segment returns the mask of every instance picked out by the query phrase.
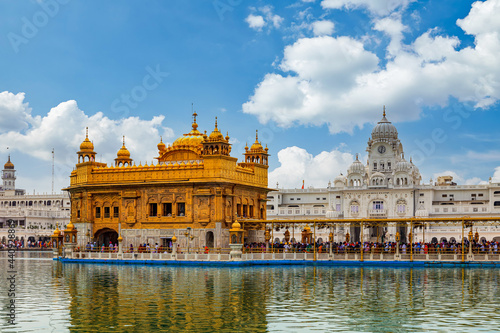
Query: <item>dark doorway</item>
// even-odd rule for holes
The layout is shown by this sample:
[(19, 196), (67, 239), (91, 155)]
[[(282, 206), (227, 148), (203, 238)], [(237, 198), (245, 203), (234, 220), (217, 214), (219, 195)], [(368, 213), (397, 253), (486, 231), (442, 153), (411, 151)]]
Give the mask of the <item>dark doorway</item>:
[(210, 248), (213, 248), (214, 246), (214, 235), (212, 231), (208, 231), (206, 234), (206, 246)]
[(103, 245), (108, 246), (110, 242), (113, 244), (117, 244), (118, 234), (117, 232), (111, 229), (107, 228), (99, 230), (95, 233), (95, 234), (94, 238), (98, 241), (98, 245)]

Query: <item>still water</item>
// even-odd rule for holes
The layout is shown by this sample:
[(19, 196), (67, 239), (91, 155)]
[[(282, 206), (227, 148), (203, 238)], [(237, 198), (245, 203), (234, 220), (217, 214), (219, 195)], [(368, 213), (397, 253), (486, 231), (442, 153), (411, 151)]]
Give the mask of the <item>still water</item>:
[(16, 326), (7, 325), (8, 301), (6, 264), (7, 260), (5, 253), (0, 253), (0, 276), (1, 332), (324, 332), (329, 331), (358, 332), (419, 332), (424, 331), (485, 332), (500, 331), (500, 269), (426, 268), (413, 269), (399, 268), (287, 267), (213, 268), (99, 265), (93, 264), (60, 264), (39, 253), (23, 254), (29, 258), (18, 258), (15, 263), (17, 271), (15, 303), (16, 307)]

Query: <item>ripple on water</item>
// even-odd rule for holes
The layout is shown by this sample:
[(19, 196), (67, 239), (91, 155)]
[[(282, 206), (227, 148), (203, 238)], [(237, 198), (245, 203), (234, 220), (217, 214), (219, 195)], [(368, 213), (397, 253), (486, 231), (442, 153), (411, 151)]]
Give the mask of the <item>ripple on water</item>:
[[(464, 269), (446, 268), (412, 269), (389, 268), (295, 267), (205, 268), (64, 264), (51, 260), (16, 260), (18, 275), (16, 283), (17, 326), (13, 329), (6, 324), (7, 307), (2, 307), (0, 328), (1, 332), (57, 332), (118, 331), (125, 332), (148, 331), (205, 332), (303, 332), (334, 331), (357, 332), (403, 332), (436, 331), (473, 332), (498, 330), (500, 319), (500, 293), (497, 287), (500, 277), (500, 269)], [(7, 287), (3, 283), (0, 287), (0, 303), (8, 304)], [(5, 282), (6, 272), (1, 270), (0, 277)], [(0, 265), (6, 265), (6, 258), (0, 258)]]

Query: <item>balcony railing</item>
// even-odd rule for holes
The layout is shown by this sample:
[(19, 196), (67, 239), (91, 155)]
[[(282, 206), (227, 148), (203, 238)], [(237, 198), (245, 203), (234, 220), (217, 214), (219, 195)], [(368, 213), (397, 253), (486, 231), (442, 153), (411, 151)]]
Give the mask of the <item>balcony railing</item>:
[(370, 210), (369, 211), (369, 216), (372, 217), (387, 217), (387, 210), (385, 209), (372, 209)]

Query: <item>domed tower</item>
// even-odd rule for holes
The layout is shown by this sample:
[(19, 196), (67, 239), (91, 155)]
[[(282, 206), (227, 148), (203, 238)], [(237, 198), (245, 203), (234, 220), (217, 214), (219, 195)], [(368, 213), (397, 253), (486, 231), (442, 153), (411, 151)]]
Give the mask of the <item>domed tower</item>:
[(85, 140), (81, 143), (80, 148), (81, 149), (77, 152), (78, 156), (78, 163), (91, 162), (95, 162), (95, 157), (96, 153), (94, 151), (94, 146), (92, 142), (88, 139), (88, 127), (86, 127), (86, 136)]
[(398, 132), (395, 126), (391, 122), (387, 120), (386, 115), (385, 106), (384, 106), (382, 118), (373, 129), (371, 137), (368, 142), (367, 150), (368, 154), (368, 173), (369, 179), (375, 172), (380, 179), (380, 174), (382, 174), (384, 179), (383, 184), (386, 185), (392, 177), (396, 165), (401, 159), (403, 152), (403, 148), (398, 136)]
[(365, 181), (364, 182), (366, 174), (364, 165), (360, 162), (358, 158), (358, 154), (356, 154), (356, 159), (351, 165), (348, 170), (347, 182), (347, 186), (352, 187), (358, 187), (364, 185)]
[(131, 166), (133, 161), (130, 157), (130, 153), (126, 147), (125, 146), (125, 136), (123, 136), (123, 142), (122, 146), (117, 153), (117, 158), (115, 158), (115, 166)]
[(2, 172), (3, 186), (3, 190), (15, 190), (15, 181), (16, 179), (14, 165), (10, 160), (10, 154), (8, 157), (8, 161), (5, 163), (4, 168)]
[(256, 131), (256, 139), (255, 141), (249, 149), (247, 145), (245, 148), (245, 162), (248, 163), (255, 163), (264, 165), (268, 165), (268, 155), (269, 157), (267, 145), (265, 149), (258, 140), (258, 131)]
[(175, 140), (172, 144), (167, 147), (165, 145), (162, 141), (157, 145), (159, 153), (157, 158), (160, 164), (178, 161), (199, 160), (202, 153), (202, 143), (204, 140), (204, 136), (198, 129), (198, 125), (196, 121), (197, 113), (194, 111), (193, 116), (192, 130), (188, 133), (183, 134), (183, 135)]
[(229, 136), (224, 137), (218, 128), (217, 117), (215, 119), (215, 128), (209, 136), (204, 135), (204, 138), (202, 142), (203, 146), (202, 155), (204, 156), (217, 155), (230, 156), (231, 148), (229, 142)]

